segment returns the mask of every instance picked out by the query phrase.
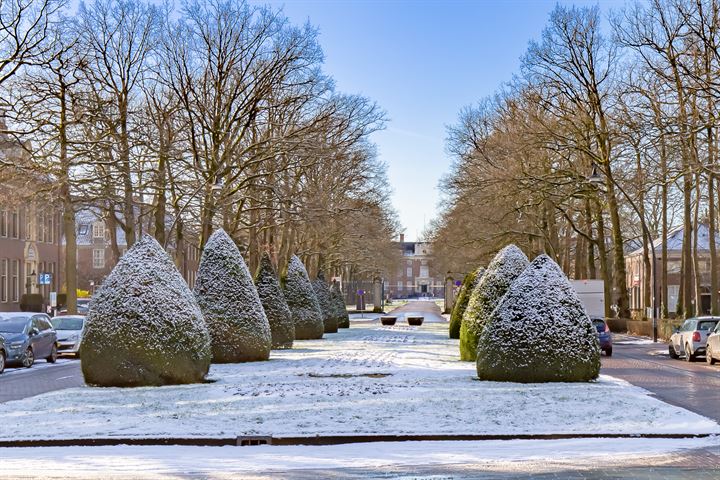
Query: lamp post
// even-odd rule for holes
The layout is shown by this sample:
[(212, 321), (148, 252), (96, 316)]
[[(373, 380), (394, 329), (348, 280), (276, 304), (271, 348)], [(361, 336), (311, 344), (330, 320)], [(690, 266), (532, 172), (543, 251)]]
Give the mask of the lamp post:
[[(618, 188), (628, 201), (640, 220), (642, 231), (643, 229), (643, 238), (649, 240), (652, 259), (650, 267), (651, 282), (652, 286), (651, 299), (651, 308), (652, 312), (651, 316), (653, 333), (653, 342), (657, 343), (658, 332), (657, 331), (656, 296), (657, 287), (656, 282), (656, 256), (654, 243), (644, 217), (635, 203), (632, 199), (618, 183), (613, 181), (613, 185)], [(594, 185), (601, 191), (604, 184), (602, 176), (598, 173), (597, 164), (593, 161), (591, 173), (587, 180), (590, 184)]]

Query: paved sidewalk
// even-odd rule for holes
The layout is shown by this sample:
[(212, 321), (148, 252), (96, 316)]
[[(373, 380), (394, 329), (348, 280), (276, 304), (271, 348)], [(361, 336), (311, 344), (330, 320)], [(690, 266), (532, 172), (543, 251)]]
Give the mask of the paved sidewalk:
[(442, 315), (440, 307), (433, 301), (417, 300), (412, 300), (407, 303), (393, 310), (390, 314), (403, 319), (408, 315), (421, 315), (425, 317), (423, 322), (432, 323), (447, 323), (447, 321)]

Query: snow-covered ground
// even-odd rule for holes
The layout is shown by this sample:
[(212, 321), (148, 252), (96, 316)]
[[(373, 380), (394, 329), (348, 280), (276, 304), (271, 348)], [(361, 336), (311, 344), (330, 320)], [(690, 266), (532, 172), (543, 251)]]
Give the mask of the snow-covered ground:
[(293, 350), (273, 351), (270, 362), (212, 365), (210, 383), (180, 386), (125, 389), (87, 387), (63, 390), (0, 405), (0, 439), (123, 437), (230, 437), (238, 435), (300, 436), (370, 434), (534, 434), (567, 433), (720, 433), (720, 426), (712, 420), (655, 399), (644, 390), (617, 379), (603, 376), (597, 382), (569, 384), (521, 384), (477, 381), (474, 363), (459, 362), (457, 340), (447, 340), (447, 325), (439, 324), (418, 327), (398, 326), (388, 328), (363, 324), (319, 340), (298, 342)]
[[(674, 440), (664, 439), (598, 439), (432, 442), (405, 442), (375, 443), (323, 446), (202, 447), (168, 446), (66, 447), (0, 449), (0, 479), (41, 478), (141, 478), (145, 479), (198, 477), (207, 478), (240, 478), (264, 471), (271, 479), (286, 476), (272, 473), (308, 469), (324, 470), (324, 474), (329, 477), (327, 469), (344, 468), (374, 469), (383, 472), (390, 466), (472, 464), (494, 471), (516, 471), (531, 470), (536, 473), (592, 466), (603, 468), (653, 465), (659, 467), (676, 459), (681, 451), (693, 448), (720, 449), (720, 437)], [(29, 467), (28, 459), (42, 458), (42, 468), (35, 471)]]

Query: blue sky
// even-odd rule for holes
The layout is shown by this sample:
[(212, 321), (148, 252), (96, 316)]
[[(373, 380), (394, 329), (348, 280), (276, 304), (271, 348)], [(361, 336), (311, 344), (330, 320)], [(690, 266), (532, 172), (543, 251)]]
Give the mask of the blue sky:
[[(380, 157), (388, 166), (389, 178), (393, 192), (393, 203), (405, 228), (406, 239), (416, 239), (425, 225), (436, 215), (439, 198), (438, 181), (448, 171), (451, 161), (444, 149), (446, 126), (454, 122), (460, 109), (492, 93), (519, 70), (519, 60), (531, 38), (538, 38), (556, 1), (552, 0), (451, 0), (445, 1), (415, 0), (288, 0), (253, 2), (280, 7), (294, 23), (309, 22), (320, 29), (320, 41), (325, 54), (325, 70), (334, 77), (339, 91), (362, 94), (376, 100), (387, 113), (390, 120), (385, 130), (374, 135)], [(619, 1), (601, 2), (601, 6), (618, 5)], [(561, 3), (592, 4), (597, 2), (574, 1)]]

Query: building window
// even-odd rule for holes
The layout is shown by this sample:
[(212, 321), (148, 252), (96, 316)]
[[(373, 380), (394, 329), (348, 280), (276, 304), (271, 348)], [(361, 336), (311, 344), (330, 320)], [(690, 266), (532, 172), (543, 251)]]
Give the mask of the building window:
[(411, 281), (407, 281), (406, 284), (407, 288), (412, 289), (414, 285), (415, 284)]
[(412, 267), (407, 267), (406, 272), (406, 277), (412, 277), (413, 275), (412, 271)]
[(420, 277), (426, 278), (429, 277), (429, 267), (427, 266), (421, 266), (420, 269)]
[(20, 237), (19, 211), (18, 209), (14, 209), (11, 216), (10, 229), (9, 227), (11, 237), (16, 239)]
[(668, 311), (674, 313), (677, 311), (677, 306), (679, 294), (679, 290), (680, 286), (678, 285), (668, 285), (668, 296), (667, 303)]
[(5, 237), (9, 236), (8, 235), (8, 230), (7, 219), (8, 215), (6, 210), (0, 210), (0, 236)]
[(99, 238), (104, 239), (105, 237), (105, 226), (104, 222), (100, 221), (93, 223), (93, 238), (97, 239)]
[(78, 228), (78, 235), (83, 236), (88, 234), (89, 229), (89, 225), (85, 224), (81, 224)]
[(0, 259), (0, 302), (7, 303), (8, 299), (8, 259)]
[(11, 289), (10, 294), (11, 298), (11, 302), (19, 302), (19, 260), (11, 260), (10, 267), (10, 285)]
[(105, 249), (93, 249), (93, 268), (100, 269), (105, 267)]

